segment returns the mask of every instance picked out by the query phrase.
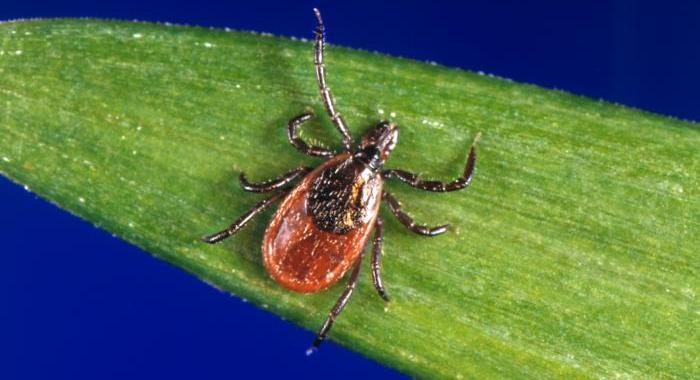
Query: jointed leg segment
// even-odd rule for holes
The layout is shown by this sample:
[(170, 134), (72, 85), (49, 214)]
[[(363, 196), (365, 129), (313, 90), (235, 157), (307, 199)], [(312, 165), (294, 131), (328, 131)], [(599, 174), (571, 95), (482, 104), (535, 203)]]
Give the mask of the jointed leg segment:
[(356, 286), (358, 281), (364, 253), (361, 253), (355, 267), (351, 273), (349, 281), (345, 289), (329, 313), (318, 333), (313, 343), (312, 347), (307, 350), (307, 354), (311, 354), (325, 339), (332, 326), (335, 319), (345, 307)]
[(311, 168), (305, 167), (300, 167), (288, 172), (277, 178), (258, 183), (253, 183), (249, 182), (244, 172), (242, 172), (239, 177), (239, 181), (242, 188), (246, 191), (258, 193), (263, 193), (273, 191), (281, 188), (299, 177), (304, 175), (311, 171)]
[(288, 140), (293, 146), (302, 152), (310, 156), (319, 157), (332, 157), (335, 153), (327, 149), (311, 145), (309, 145), (301, 139), (298, 133), (298, 129), (302, 124), (310, 119), (313, 115), (309, 113), (304, 113), (290, 120), (288, 124)]
[(373, 245), (373, 252), (371, 264), (373, 283), (380, 296), (386, 301), (390, 300), (383, 283), (381, 275), (381, 260), (383, 241), (383, 226), (381, 218), (377, 217), (375, 224), (375, 233)]
[(383, 171), (382, 174), (385, 179), (395, 178), (415, 188), (435, 192), (448, 192), (462, 189), (468, 186), (471, 182), (475, 167), (476, 157), (475, 145), (481, 135), (477, 135), (471, 147), (463, 175), (459, 178), (449, 183), (445, 183), (438, 181), (426, 181), (419, 179), (417, 175), (403, 170), (397, 170), (391, 169)]
[(277, 200), (281, 198), (289, 192), (287, 191), (281, 191), (256, 204), (226, 229), (212, 235), (206, 236), (202, 238), (202, 241), (211, 244), (215, 244), (235, 234), (255, 216)]
[(341, 134), (343, 139), (343, 144), (346, 151), (351, 150), (352, 144), (352, 138), (348, 131), (346, 124), (340, 113), (336, 111), (334, 101), (331, 93), (326, 81), (326, 73), (323, 59), (324, 55), (325, 42), (324, 38), (325, 30), (319, 9), (313, 8), (318, 21), (315, 33), (315, 41), (314, 50), (315, 48), (314, 60), (315, 68), (318, 84), (320, 94), (323, 100), (324, 106), (332, 121), (335, 126)]
[(430, 236), (435, 236), (444, 233), (450, 225), (447, 224), (432, 228), (421, 225), (417, 225), (409, 215), (402, 211), (400, 203), (388, 192), (384, 191), (382, 197), (388, 204), (391, 211), (403, 225), (413, 232), (421, 235)]

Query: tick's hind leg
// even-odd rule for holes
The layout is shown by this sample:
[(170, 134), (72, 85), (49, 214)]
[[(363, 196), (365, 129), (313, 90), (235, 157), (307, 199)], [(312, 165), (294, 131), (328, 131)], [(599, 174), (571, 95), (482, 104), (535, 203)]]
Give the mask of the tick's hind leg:
[(365, 253), (361, 253), (359, 258), (352, 272), (348, 283), (345, 289), (329, 313), (318, 333), (311, 347), (306, 351), (307, 355), (312, 354), (320, 345), (325, 339), (332, 326), (335, 319), (342, 311), (346, 305), (356, 286), (358, 281), (363, 257)]
[(319, 157), (329, 157), (334, 155), (334, 152), (317, 146), (309, 145), (304, 141), (301, 138), (298, 133), (299, 127), (313, 116), (311, 113), (304, 113), (290, 120), (288, 124), (288, 140), (298, 150), (310, 156)]
[(471, 182), (474, 171), (476, 159), (476, 155), (475, 146), (481, 136), (478, 134), (471, 147), (463, 175), (452, 182), (446, 183), (438, 181), (426, 181), (419, 179), (417, 175), (403, 170), (395, 170), (391, 169), (383, 171), (382, 174), (385, 179), (395, 178), (415, 188), (435, 192), (448, 192), (462, 189), (468, 186)]
[(288, 172), (277, 178), (258, 183), (253, 183), (249, 182), (244, 172), (240, 174), (239, 179), (241, 187), (246, 191), (260, 193), (269, 192), (281, 188), (301, 176), (306, 174), (311, 171), (311, 168), (305, 167), (300, 167)]
[(255, 216), (261, 212), (271, 204), (288, 193), (288, 191), (283, 191), (273, 195), (266, 199), (256, 204), (226, 229), (214, 234), (202, 238), (202, 241), (211, 244), (215, 244), (235, 234)]
[(371, 264), (373, 283), (380, 296), (386, 301), (390, 300), (383, 283), (381, 275), (381, 261), (383, 241), (383, 225), (380, 217), (377, 217), (375, 224), (375, 233), (373, 245), (373, 252)]
[(384, 191), (381, 198), (387, 202), (391, 211), (403, 225), (413, 232), (425, 236), (435, 236), (444, 233), (450, 225), (448, 224), (439, 226), (432, 228), (421, 225), (417, 225), (409, 215), (402, 211), (400, 203), (388, 192)]

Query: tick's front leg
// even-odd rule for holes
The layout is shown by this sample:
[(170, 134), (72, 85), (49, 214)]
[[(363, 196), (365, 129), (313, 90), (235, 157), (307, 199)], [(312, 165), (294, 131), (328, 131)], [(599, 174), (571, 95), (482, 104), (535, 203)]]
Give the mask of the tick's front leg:
[(462, 176), (451, 182), (445, 183), (438, 181), (426, 181), (422, 180), (415, 174), (407, 171), (390, 169), (382, 172), (384, 179), (397, 179), (415, 188), (433, 192), (446, 192), (458, 190), (465, 188), (470, 184), (474, 173), (476, 158), (475, 146), (481, 136), (478, 134), (471, 147), (465, 168)]
[(290, 120), (288, 124), (288, 140), (293, 146), (303, 153), (315, 157), (330, 157), (334, 155), (334, 152), (318, 146), (309, 145), (301, 139), (298, 132), (301, 125), (313, 117), (312, 113), (304, 113)]
[(352, 146), (352, 139), (345, 122), (343, 118), (336, 109), (334, 100), (326, 80), (326, 71), (324, 63), (325, 37), (325, 30), (322, 18), (318, 9), (314, 8), (318, 23), (315, 32), (314, 55), (314, 62), (319, 91), (323, 101), (324, 106), (333, 123), (342, 136), (343, 144), (345, 151), (350, 151)]

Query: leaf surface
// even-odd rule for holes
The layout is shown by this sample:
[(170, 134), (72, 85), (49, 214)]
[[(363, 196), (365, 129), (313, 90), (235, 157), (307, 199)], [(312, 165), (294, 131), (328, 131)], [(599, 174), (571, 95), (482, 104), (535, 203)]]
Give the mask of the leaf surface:
[[(328, 80), (355, 139), (382, 118), (398, 123), (401, 135), (388, 167), (417, 171), (427, 178), (450, 180), (461, 172), (470, 142), (481, 131), (476, 175), (469, 190), (447, 194), (422, 193), (398, 182), (386, 184), (420, 224), (451, 223), (455, 229), (440, 237), (426, 238), (409, 233), (386, 211), (383, 274), (393, 302), (386, 304), (375, 294), (366, 265), (357, 291), (331, 333), (331, 339), (408, 374), (432, 378), (562, 378), (629, 377), (700, 378), (699, 221), (700, 130), (697, 125), (568, 94), (444, 67), (331, 46), (327, 50)], [(313, 73), (311, 43), (256, 34), (139, 23), (87, 20), (39, 20), (0, 23), (0, 172), (44, 198), (216, 286), (315, 331), (342, 290), (342, 283), (315, 296), (289, 293), (270, 280), (261, 264), (260, 244), (271, 210), (258, 217), (236, 236), (215, 247), (200, 243), (199, 236), (222, 229), (262, 197), (240, 190), (237, 175), (244, 170), (252, 181), (271, 178), (298, 166), (320, 163), (299, 153), (287, 144), (285, 126), (288, 119), (309, 108), (319, 116), (303, 129), (305, 139), (338, 149), (341, 141), (323, 111)]]

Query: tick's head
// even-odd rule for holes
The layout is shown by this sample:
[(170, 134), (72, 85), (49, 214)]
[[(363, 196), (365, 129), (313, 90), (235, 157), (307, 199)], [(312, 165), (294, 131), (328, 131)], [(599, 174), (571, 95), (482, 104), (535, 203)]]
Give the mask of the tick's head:
[(359, 145), (355, 155), (359, 159), (365, 161), (369, 166), (376, 170), (380, 168), (389, 157), (397, 142), (398, 138), (398, 129), (395, 124), (384, 121), (378, 124), (364, 135)]

